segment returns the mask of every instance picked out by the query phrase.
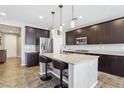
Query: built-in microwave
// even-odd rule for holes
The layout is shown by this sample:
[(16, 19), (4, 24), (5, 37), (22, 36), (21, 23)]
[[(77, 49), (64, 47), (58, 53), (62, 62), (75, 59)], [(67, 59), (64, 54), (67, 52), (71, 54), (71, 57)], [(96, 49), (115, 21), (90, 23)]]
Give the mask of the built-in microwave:
[(82, 45), (87, 44), (87, 37), (79, 37), (77, 38), (76, 39), (76, 44), (78, 45)]

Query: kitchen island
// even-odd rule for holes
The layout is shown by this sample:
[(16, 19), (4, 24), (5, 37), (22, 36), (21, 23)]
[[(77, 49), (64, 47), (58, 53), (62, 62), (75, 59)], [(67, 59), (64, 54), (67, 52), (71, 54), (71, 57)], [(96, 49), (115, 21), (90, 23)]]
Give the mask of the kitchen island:
[[(68, 78), (67, 80), (69, 89), (70, 88), (89, 88), (93, 87), (97, 84), (98, 70), (98, 56), (85, 55), (79, 54), (74, 54), (68, 53), (70, 54), (64, 53), (63, 54), (57, 53), (42, 53), (44, 54), (40, 54), (40, 56), (45, 56), (49, 58), (55, 60), (53, 59), (64, 62), (68, 64)], [(54, 70), (51, 70), (50, 72), (55, 74), (55, 75), (58, 73), (54, 72)], [(43, 65), (40, 65), (40, 68), (43, 68)], [(43, 71), (39, 72), (42, 73), (43, 73)]]

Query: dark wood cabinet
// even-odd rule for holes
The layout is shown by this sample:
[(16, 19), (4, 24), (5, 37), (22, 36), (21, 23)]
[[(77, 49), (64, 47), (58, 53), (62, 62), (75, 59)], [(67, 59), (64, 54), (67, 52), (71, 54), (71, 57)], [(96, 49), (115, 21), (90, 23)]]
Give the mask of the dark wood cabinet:
[(93, 34), (93, 28), (91, 27), (87, 27), (87, 28), (75, 30), (74, 31), (66, 32), (66, 44), (69, 45), (76, 45), (76, 38), (81, 37), (87, 37), (87, 43), (89, 44), (93, 44), (93, 36), (92, 38)]
[(94, 37), (93, 28), (92, 26), (90, 27), (84, 28), (84, 31), (82, 33), (83, 35), (81, 36), (85, 37), (86, 35), (87, 39), (87, 44), (93, 44), (94, 43), (94, 39), (93, 35)]
[(124, 19), (117, 19), (119, 20), (112, 21), (111, 24), (111, 37), (112, 35), (111, 40), (112, 38), (111, 43), (124, 43)]
[(94, 33), (93, 36), (94, 40), (94, 44), (107, 44), (111, 43), (111, 35), (110, 26), (110, 22), (106, 22), (108, 23), (104, 23), (97, 25), (93, 26), (93, 30), (94, 28), (93, 33)]
[(104, 55), (100, 55), (98, 62), (98, 69), (99, 71), (108, 72), (110, 67), (110, 62), (109, 57)]
[(5, 63), (6, 61), (6, 50), (0, 50), (0, 63)]
[(110, 73), (113, 74), (121, 76), (124, 76), (124, 57), (120, 56), (109, 56), (110, 58), (110, 64), (111, 62), (110, 66), (109, 70), (110, 68)]
[(29, 67), (35, 66), (39, 65), (39, 52), (29, 52), (31, 53), (27, 53), (25, 54), (26, 58), (26, 66)]
[(67, 40), (66, 44), (69, 45), (76, 45), (76, 39), (74, 38), (80, 37), (87, 36), (87, 44), (113, 44), (124, 43), (124, 18), (120, 18), (118, 19), (117, 19), (101, 23), (86, 27), (81, 28), (73, 31), (67, 32), (66, 33), (66, 40), (67, 38), (66, 42)]
[(39, 38), (42, 37), (49, 38), (50, 37), (50, 33), (49, 30), (41, 29), (27, 26), (24, 28), (26, 29), (25, 40), (25, 44), (32, 45), (39, 45)]
[(101, 71), (116, 75), (120, 76), (124, 76), (124, 57), (123, 56), (119, 56), (107, 55), (103, 55), (101, 56), (100, 57), (98, 63), (98, 67), (99, 71)]
[(76, 35), (77, 37), (76, 33), (77, 35), (76, 31), (72, 31), (70, 32), (66, 32), (66, 44), (69, 45), (75, 45), (76, 43)]
[(25, 30), (26, 28), (25, 39), (25, 44), (34, 45), (36, 44), (36, 40), (37, 36), (36, 29), (31, 27), (26, 26)]

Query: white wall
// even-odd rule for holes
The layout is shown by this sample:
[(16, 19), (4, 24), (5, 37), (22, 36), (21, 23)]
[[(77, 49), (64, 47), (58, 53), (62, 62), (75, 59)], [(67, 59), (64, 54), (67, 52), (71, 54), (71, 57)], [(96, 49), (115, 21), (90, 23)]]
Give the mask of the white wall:
[(20, 35), (17, 35), (17, 57), (21, 57), (21, 39)]
[(7, 51), (7, 57), (17, 57), (17, 36), (12, 34), (5, 34), (5, 41), (4, 39), (5, 48)]
[(61, 36), (57, 36), (53, 38), (53, 52), (56, 53), (60, 53), (60, 51), (63, 45), (63, 37)]

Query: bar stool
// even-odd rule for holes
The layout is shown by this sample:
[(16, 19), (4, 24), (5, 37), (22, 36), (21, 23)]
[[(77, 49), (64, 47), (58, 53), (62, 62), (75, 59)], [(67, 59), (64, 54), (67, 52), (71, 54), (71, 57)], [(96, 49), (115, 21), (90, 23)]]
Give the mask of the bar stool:
[(55, 60), (51, 61), (53, 62), (53, 66), (55, 69), (59, 69), (60, 71), (60, 84), (57, 85), (53, 88), (67, 88), (67, 86), (63, 84), (63, 80), (62, 82), (63, 78), (63, 74), (62, 76), (63, 70), (68, 69), (68, 64), (60, 61)]
[(45, 74), (39, 78), (44, 81), (46, 81), (52, 79), (52, 77), (50, 75), (49, 76), (47, 72), (48, 68), (47, 69), (48, 63), (52, 62), (51, 59), (48, 58), (44, 56), (40, 56), (42, 57), (39, 57), (40, 62), (45, 64)]

